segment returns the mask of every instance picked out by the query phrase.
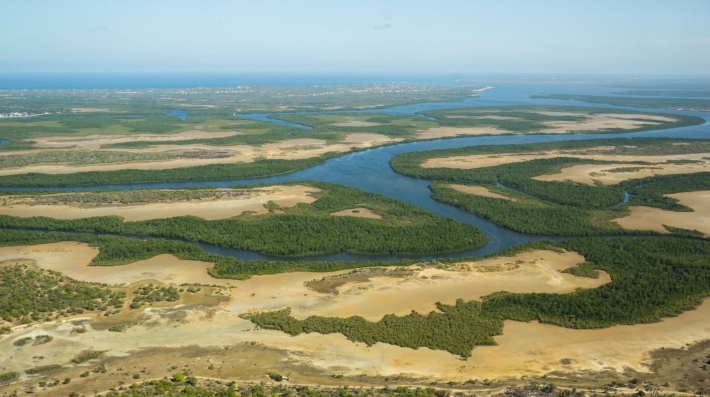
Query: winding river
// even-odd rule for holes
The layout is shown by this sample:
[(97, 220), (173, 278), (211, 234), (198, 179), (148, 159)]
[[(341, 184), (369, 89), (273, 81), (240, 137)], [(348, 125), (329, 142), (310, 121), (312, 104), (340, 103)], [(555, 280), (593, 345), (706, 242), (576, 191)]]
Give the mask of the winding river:
[[(392, 157), (407, 152), (481, 145), (516, 144), (589, 139), (645, 137), (710, 138), (710, 124), (645, 132), (621, 134), (581, 134), (488, 136), (446, 139), (398, 144), (348, 154), (328, 161), (320, 165), (285, 175), (245, 180), (141, 184), (137, 185), (110, 185), (70, 188), (64, 190), (122, 189), (155, 188), (173, 188), (207, 186), (227, 187), (263, 183), (275, 184), (296, 181), (318, 181), (338, 183), (381, 194), (418, 206), (438, 215), (475, 225), (487, 235), (489, 242), (485, 247), (457, 253), (419, 256), (393, 255), (358, 255), (341, 253), (293, 259), (266, 256), (257, 253), (192, 242), (208, 251), (241, 259), (292, 260), (312, 261), (319, 260), (395, 260), (408, 257), (427, 260), (437, 258), (450, 258), (485, 255), (528, 242), (543, 239), (563, 239), (522, 234), (497, 226), (486, 220), (430, 198), (429, 181), (410, 178), (393, 172), (388, 163)], [(644, 109), (558, 100), (529, 99), (530, 95), (545, 93), (562, 93), (596, 95), (608, 95), (619, 88), (570, 85), (503, 85), (481, 92), (479, 97), (459, 102), (417, 104), (373, 111), (388, 114), (412, 115), (419, 111), (454, 107), (531, 105), (581, 106), (693, 115), (708, 119), (709, 114), (704, 112), (670, 111), (659, 109)], [(273, 121), (264, 114), (251, 114), (248, 118)], [(288, 126), (300, 128), (297, 124), (283, 122)]]

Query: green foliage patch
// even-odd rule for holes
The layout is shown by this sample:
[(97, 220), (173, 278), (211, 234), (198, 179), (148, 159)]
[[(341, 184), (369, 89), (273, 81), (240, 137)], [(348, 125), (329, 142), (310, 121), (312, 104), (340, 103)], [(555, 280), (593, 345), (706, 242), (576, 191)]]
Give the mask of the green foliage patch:
[(90, 360), (95, 359), (103, 355), (106, 351), (90, 351), (92, 352), (87, 352), (80, 355), (71, 360), (72, 363), (76, 364), (80, 364)]
[(22, 264), (11, 264), (0, 267), (0, 315), (6, 322), (13, 322), (19, 320), (24, 323), (46, 319), (58, 312), (78, 314), (88, 311), (99, 310), (113, 298), (113, 292), (107, 288), (89, 283), (72, 280), (54, 271), (40, 269), (33, 270)]
[(37, 374), (41, 373), (55, 370), (61, 368), (61, 366), (57, 364), (50, 364), (52, 365), (47, 365), (35, 367), (27, 370), (25, 372), (29, 375)]
[[(404, 253), (418, 254), (452, 252), (475, 248), (484, 245), (487, 240), (484, 234), (474, 226), (458, 222), (452, 219), (437, 216), (414, 206), (381, 195), (364, 192), (358, 189), (330, 183), (306, 182), (309, 185), (323, 190), (312, 194), (319, 199), (311, 204), (299, 204), (292, 208), (285, 208), (283, 214), (253, 215), (249, 213), (228, 219), (210, 220), (189, 216), (133, 222), (124, 222), (121, 218), (112, 216), (65, 220), (43, 217), (22, 218), (18, 217), (0, 216), (0, 227), (40, 229), (150, 236), (176, 238), (282, 256), (298, 256), (342, 252), (375, 254)], [(330, 213), (363, 205), (381, 215), (384, 219), (330, 216)]]
[(180, 295), (177, 288), (171, 286), (167, 287), (157, 287), (151, 283), (145, 286), (139, 288), (134, 292), (135, 296), (130, 306), (131, 309), (137, 309), (148, 303), (161, 302), (165, 301), (170, 302), (174, 302), (180, 299)]

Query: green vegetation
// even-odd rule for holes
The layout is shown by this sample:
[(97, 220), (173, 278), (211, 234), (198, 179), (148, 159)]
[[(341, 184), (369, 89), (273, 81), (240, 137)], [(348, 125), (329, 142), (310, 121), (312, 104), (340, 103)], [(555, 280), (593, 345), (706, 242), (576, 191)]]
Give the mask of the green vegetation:
[(141, 307), (146, 303), (163, 302), (163, 301), (172, 302), (176, 301), (180, 299), (180, 295), (178, 291), (175, 287), (157, 287), (152, 284), (141, 287), (134, 291), (135, 296), (130, 306), (131, 309), (137, 309)]
[(628, 214), (626, 207), (620, 207), (602, 210), (581, 208), (547, 202), (532, 196), (510, 190), (487, 186), (492, 191), (518, 201), (513, 201), (470, 194), (461, 192), (449, 187), (445, 184), (434, 182), (430, 187), (433, 199), (448, 204), (452, 205), (491, 221), (497, 225), (523, 233), (553, 236), (597, 236), (627, 234), (635, 235), (653, 232), (631, 231), (622, 228), (609, 220), (622, 217)]
[(126, 325), (114, 325), (116, 326), (112, 326), (107, 329), (110, 332), (125, 332), (125, 331), (127, 327)]
[(105, 306), (114, 298), (114, 293), (107, 288), (89, 283), (72, 280), (54, 271), (40, 269), (34, 270), (24, 264), (17, 263), (0, 266), (0, 315), (4, 321), (13, 322), (18, 320), (22, 323), (29, 323), (33, 321), (50, 320), (54, 314), (79, 314), (88, 311), (106, 310)]
[(426, 389), (419, 388), (413, 389), (401, 386), (380, 388), (344, 387), (320, 387), (312, 388), (308, 386), (291, 386), (281, 383), (269, 385), (265, 383), (241, 386), (236, 386), (234, 382), (207, 379), (198, 381), (195, 377), (188, 377), (185, 382), (165, 378), (117, 388), (104, 394), (96, 394), (100, 397), (137, 397), (152, 396), (181, 397), (259, 397), (276, 396), (299, 397), (444, 397), (449, 394), (444, 390)]
[(71, 360), (72, 363), (79, 364), (83, 363), (90, 360), (95, 359), (99, 357), (105, 353), (107, 351), (94, 351), (90, 352), (84, 353), (78, 356)]
[(662, 226), (672, 234), (676, 236), (682, 237), (695, 238), (704, 238), (704, 233), (697, 230), (693, 230), (681, 228), (674, 227), (667, 225)]
[(34, 345), (39, 345), (51, 342), (53, 339), (53, 337), (49, 335), (39, 335), (35, 337), (35, 340)]
[(585, 262), (577, 265), (577, 266), (562, 270), (562, 273), (566, 273), (571, 274), (578, 277), (584, 277), (598, 279), (600, 274), (596, 267), (595, 263)]
[(17, 379), (21, 375), (17, 372), (6, 372), (8, 373), (4, 373), (0, 374), (0, 382), (8, 382)]
[[(616, 106), (624, 106), (644, 108), (657, 108), (675, 110), (708, 111), (710, 108), (710, 100), (706, 99), (666, 98), (644, 98), (622, 97), (605, 96), (583, 95), (555, 94), (548, 95), (534, 95), (530, 98), (541, 99), (550, 99), (571, 100), (592, 103), (610, 104)], [(700, 124), (698, 123), (687, 124), (689, 125)]]
[(535, 321), (576, 329), (602, 328), (620, 324), (633, 324), (657, 322), (665, 317), (674, 316), (696, 307), (710, 292), (710, 242), (675, 238), (621, 238), (616, 239), (573, 239), (557, 244), (547, 241), (548, 246), (562, 248), (580, 253), (588, 261), (580, 271), (586, 275), (593, 269), (605, 271), (611, 275), (612, 281), (594, 289), (581, 289), (569, 294), (498, 292), (485, 297), (480, 301), (458, 301), (453, 305), (437, 303), (438, 310), (423, 316), (415, 312), (405, 316), (387, 315), (379, 322), (370, 322), (360, 317), (338, 318), (313, 316), (301, 321), (291, 317), (289, 309), (242, 315), (262, 328), (279, 330), (294, 335), (313, 332), (324, 333), (341, 333), (351, 340), (373, 345), (378, 342), (413, 348), (425, 347), (447, 351), (467, 358), (474, 346), (494, 344), (493, 336), (501, 334), (504, 320)]
[(66, 164), (72, 166), (80, 166), (96, 164), (121, 163), (166, 160), (175, 159), (181, 157), (176, 154), (160, 153), (144, 153), (112, 152), (104, 151), (100, 152), (92, 151), (50, 151), (52, 152), (30, 153), (0, 156), (0, 169), (11, 168), (17, 168), (41, 164)]
[(658, 169), (661, 167), (643, 166), (640, 166), (636, 167), (622, 167), (605, 170), (605, 172), (617, 173), (634, 172), (651, 169)]
[[(414, 206), (383, 196), (336, 184), (316, 182), (305, 182), (310, 186), (321, 188), (321, 192), (311, 194), (319, 199), (310, 205), (302, 203), (290, 208), (282, 208), (283, 214), (274, 213), (259, 215), (248, 213), (228, 219), (210, 220), (189, 216), (133, 222), (125, 222), (117, 216), (96, 217), (72, 220), (60, 220), (44, 217), (27, 218), (0, 216), (0, 227), (59, 230), (177, 238), (280, 256), (298, 256), (342, 252), (378, 254), (401, 253), (416, 254), (454, 252), (483, 246), (486, 242), (485, 234), (473, 226), (435, 215)], [(381, 215), (383, 219), (329, 216), (332, 212), (364, 206)]]
[(146, 189), (124, 190), (111, 190), (76, 192), (56, 192), (52, 194), (43, 194), (39, 192), (28, 193), (20, 191), (12, 195), (12, 203), (26, 205), (67, 205), (85, 208), (94, 207), (101, 207), (105, 205), (120, 205), (188, 201), (202, 201), (239, 198), (249, 195), (249, 189), (217, 189), (213, 187), (203, 188), (173, 189)]
[[(299, 271), (328, 272), (365, 267), (382, 266), (411, 265), (417, 260), (385, 261), (315, 261), (311, 262), (295, 261), (240, 260), (230, 257), (209, 253), (192, 244), (160, 239), (145, 240), (116, 236), (55, 232), (47, 233), (0, 230), (0, 246), (21, 246), (66, 241), (82, 242), (99, 248), (100, 252), (89, 265), (98, 266), (109, 266), (122, 265), (150, 258), (162, 254), (170, 254), (184, 260), (194, 260), (215, 263), (208, 271), (214, 278), (247, 279), (254, 275), (260, 275)], [(111, 295), (124, 297), (119, 291)], [(120, 297), (118, 301), (123, 305)]]
[(13, 345), (16, 346), (23, 346), (29, 344), (32, 340), (32, 338), (30, 337), (23, 337), (13, 342)]
[(280, 382), (284, 379), (282, 375), (276, 372), (271, 372), (268, 374), (271, 379), (275, 381)]
[(622, 185), (626, 187), (631, 196), (629, 200), (629, 205), (640, 205), (654, 207), (672, 211), (687, 212), (691, 212), (692, 209), (679, 203), (676, 199), (664, 195), (686, 192), (706, 190), (710, 190), (710, 172), (701, 172), (701, 173), (670, 175), (665, 175), (632, 180), (622, 182)]
[[(576, 236), (592, 236), (640, 233), (625, 230), (610, 220), (628, 215), (628, 205), (642, 205), (677, 211), (692, 211), (666, 195), (676, 193), (710, 189), (710, 172), (678, 175), (665, 175), (624, 181), (616, 185), (602, 185), (592, 186), (570, 182), (540, 181), (531, 178), (540, 175), (557, 173), (563, 168), (578, 164), (594, 164), (603, 162), (564, 156), (587, 154), (585, 150), (593, 148), (596, 155), (662, 155), (700, 153), (710, 150), (710, 141), (704, 140), (699, 141), (671, 139), (636, 138), (557, 142), (521, 145), (479, 146), (408, 153), (391, 158), (390, 164), (395, 171), (408, 176), (434, 180), (430, 188), (434, 199), (460, 208), (516, 231), (532, 234)], [(429, 159), (455, 156), (545, 153), (555, 149), (561, 157), (533, 160), (472, 169), (424, 168), (420, 165)], [(506, 200), (463, 193), (449, 187), (445, 182), (481, 185), (494, 192), (514, 200)], [(627, 206), (613, 207), (623, 200), (625, 191), (630, 194), (630, 198)]]
[(51, 364), (53, 365), (46, 365), (32, 368), (25, 371), (28, 375), (38, 374), (41, 373), (55, 370), (61, 368), (61, 366), (56, 364)]
[(0, 187), (47, 187), (86, 186), (116, 184), (136, 184), (166, 182), (209, 181), (236, 179), (250, 179), (289, 173), (314, 166), (322, 163), (331, 158), (339, 157), (343, 154), (330, 152), (320, 156), (306, 159), (288, 160), (256, 160), (251, 163), (223, 164), (213, 164), (200, 166), (158, 170), (146, 170), (130, 169), (110, 171), (91, 171), (57, 175), (36, 173), (32, 173), (17, 175), (9, 175), (0, 177)]

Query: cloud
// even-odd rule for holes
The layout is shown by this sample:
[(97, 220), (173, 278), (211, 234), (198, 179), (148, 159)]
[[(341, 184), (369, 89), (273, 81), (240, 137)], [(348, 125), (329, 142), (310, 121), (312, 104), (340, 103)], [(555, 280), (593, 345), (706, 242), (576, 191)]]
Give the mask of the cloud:
[(386, 24), (373, 26), (374, 29), (377, 30), (381, 30), (393, 28), (394, 26), (388, 23), (384, 23)]

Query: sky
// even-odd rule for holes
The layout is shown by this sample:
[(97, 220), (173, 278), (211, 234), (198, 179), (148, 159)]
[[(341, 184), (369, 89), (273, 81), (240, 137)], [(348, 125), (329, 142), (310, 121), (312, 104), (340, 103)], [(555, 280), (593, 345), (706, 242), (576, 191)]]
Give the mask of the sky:
[(677, 75), (710, 75), (710, 0), (660, 1), (603, 1), (413, 1), (240, 1), (182, 0), (156, 1), (0, 0), (0, 72), (187, 73), (284, 73), (491, 73)]

